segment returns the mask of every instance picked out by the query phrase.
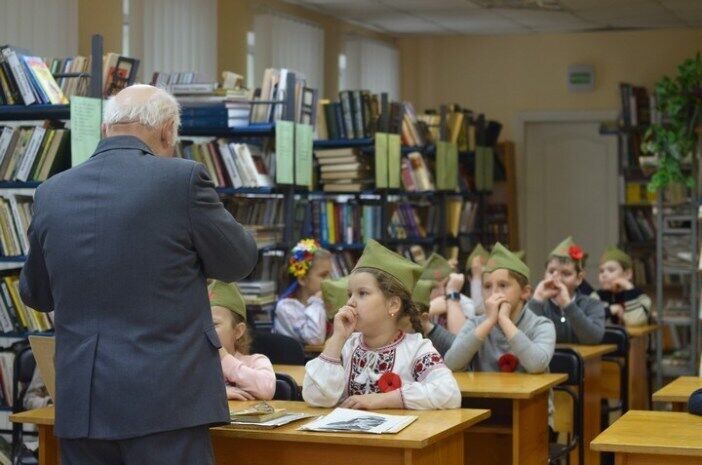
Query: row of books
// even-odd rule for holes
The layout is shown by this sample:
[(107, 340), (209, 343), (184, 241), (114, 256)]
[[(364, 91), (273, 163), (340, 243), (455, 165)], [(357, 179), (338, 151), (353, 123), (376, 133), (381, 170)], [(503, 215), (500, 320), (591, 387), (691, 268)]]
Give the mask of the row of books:
[(0, 49), (0, 105), (62, 104), (67, 104), (68, 100), (64, 95), (43, 59), (39, 57), (29, 55), (28, 53), (9, 45), (2, 45)]
[(621, 107), (621, 124), (626, 127), (643, 126), (651, 124), (659, 124), (661, 121), (661, 116), (658, 110), (655, 95), (650, 95), (645, 87), (632, 85), (625, 83), (620, 83), (619, 87)]
[(466, 201), (459, 197), (449, 197), (446, 201), (446, 230), (449, 235), (455, 236), (472, 232), (474, 228), (478, 210), (478, 202)]
[(4, 333), (13, 332), (21, 332), (30, 331), (39, 332), (48, 331), (53, 329), (53, 323), (50, 314), (37, 311), (25, 305), (20, 298), (19, 285), (19, 275), (12, 275), (4, 276), (0, 282), (0, 328)]
[(70, 167), (70, 158), (69, 129), (51, 126), (57, 123), (46, 121), (42, 125), (34, 126), (1, 127), (0, 136), (0, 179), (8, 181), (16, 180), (25, 182), (29, 180), (43, 181), (57, 172)]
[(412, 192), (433, 191), (435, 187), (432, 174), (428, 168), (425, 160), (420, 152), (414, 151), (401, 159), (401, 181), (405, 190)]
[[(87, 79), (91, 72), (92, 61), (90, 56), (86, 57), (79, 55), (61, 58), (46, 58), (45, 62), (53, 75), (68, 74), (80, 74), (82, 77), (57, 77), (57, 82), (63, 94), (67, 98), (74, 96), (87, 96), (89, 92), (89, 79)], [(140, 60), (115, 53), (108, 53), (103, 56), (102, 69), (102, 97), (109, 97), (135, 82)]]
[(263, 151), (260, 147), (249, 144), (232, 142), (226, 139), (209, 140), (199, 142), (192, 140), (181, 140), (176, 149), (176, 155), (182, 158), (198, 161), (204, 165), (216, 187), (231, 187), (235, 188), (248, 187), (272, 187), (274, 183), (274, 175), (272, 171), (275, 165), (272, 153)]
[(372, 137), (375, 131), (379, 115), (379, 105), (378, 96), (367, 90), (347, 90), (339, 92), (339, 101), (335, 102), (326, 99), (320, 100), (317, 112), (319, 116), (317, 120), (317, 138), (321, 140), (332, 139), (355, 139)]
[[(254, 95), (254, 103), (251, 116), (251, 123), (267, 123), (281, 120), (285, 114), (285, 105), (287, 92), (290, 91), (294, 93), (293, 99), (294, 111), (293, 121), (300, 123), (315, 125), (317, 108), (318, 90), (307, 86), (306, 79), (300, 74), (287, 69), (268, 68), (264, 72), (260, 92)], [(294, 75), (294, 85), (292, 89), (287, 89), (287, 79), (290, 74)], [(255, 104), (256, 100), (262, 103)]]
[(208, 76), (191, 71), (179, 72), (160, 72), (158, 71), (153, 73), (151, 83), (152, 86), (164, 88), (174, 95), (187, 94), (212, 94), (217, 88), (219, 84)]
[(30, 193), (25, 194), (5, 194), (0, 197), (0, 247), (2, 256), (9, 257), (13, 257), (27, 255), (29, 248), (29, 243), (27, 232), (32, 219), (33, 197)]
[(340, 202), (332, 200), (312, 200), (310, 206), (311, 234), (319, 238), (323, 244), (353, 244), (364, 243), (369, 239), (376, 239), (382, 236), (381, 213), (382, 207), (378, 205), (361, 204), (354, 202)]
[(249, 232), (253, 235), (259, 249), (262, 248), (275, 246), (281, 243), (283, 238), (284, 212), (284, 199), (280, 198), (231, 197), (225, 200), (225, 206), (240, 223), (246, 227)]
[(624, 231), (626, 240), (630, 242), (644, 242), (656, 240), (656, 230), (651, 210), (644, 211), (643, 209), (625, 209), (623, 213), (624, 215)]
[(419, 206), (411, 204), (409, 201), (396, 204), (388, 225), (388, 233), (392, 239), (408, 239), (425, 238), (429, 234), (434, 234), (434, 206), (428, 206), (429, 216), (433, 221), (423, 221), (420, 215)]

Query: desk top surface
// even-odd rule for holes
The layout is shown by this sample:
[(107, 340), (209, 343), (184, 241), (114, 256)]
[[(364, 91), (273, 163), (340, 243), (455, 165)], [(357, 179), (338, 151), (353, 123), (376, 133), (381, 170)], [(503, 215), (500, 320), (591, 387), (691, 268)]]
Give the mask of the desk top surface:
[(616, 351), (617, 347), (613, 344), (584, 345), (580, 344), (557, 344), (556, 348), (563, 348), (561, 347), (571, 348), (577, 351), (586, 362), (593, 359), (602, 357), (602, 356)]
[(662, 402), (677, 402), (687, 403), (689, 397), (693, 391), (702, 388), (702, 377), (685, 376), (681, 376), (654, 393), (652, 397), (653, 401)]
[[(397, 415), (414, 415), (419, 418), (397, 434), (362, 434), (298, 431), (297, 428), (312, 418), (308, 418), (276, 428), (265, 430), (239, 429), (232, 425), (212, 428), (211, 433), (216, 436), (225, 437), (258, 439), (301, 442), (404, 448), (423, 448), (455, 433), (462, 431), (479, 422), (489, 418), (491, 411), (484, 409), (455, 409), (451, 410), (420, 411), (402, 410), (383, 410), (378, 413)], [(18, 413), (11, 416), (11, 421), (43, 425), (54, 425), (54, 406)], [(271, 405), (291, 411), (311, 413), (317, 416), (329, 413), (332, 409), (311, 407), (303, 402), (281, 401), (268, 401)], [(232, 410), (242, 409), (258, 401), (230, 401), (229, 405)]]
[(631, 410), (617, 420), (591, 442), (591, 448), (596, 451), (645, 454), (670, 455), (702, 456), (702, 416), (679, 412), (643, 411)]

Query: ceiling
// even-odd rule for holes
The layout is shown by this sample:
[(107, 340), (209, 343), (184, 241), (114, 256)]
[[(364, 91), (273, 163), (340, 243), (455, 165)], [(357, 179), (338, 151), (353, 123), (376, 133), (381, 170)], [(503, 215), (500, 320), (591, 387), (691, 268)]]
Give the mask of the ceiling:
[(702, 0), (287, 0), (288, 2), (300, 5), (376, 31), (395, 35), (414, 34), (452, 35), (457, 34), (516, 34), (546, 32), (566, 32), (637, 29), (702, 27)]

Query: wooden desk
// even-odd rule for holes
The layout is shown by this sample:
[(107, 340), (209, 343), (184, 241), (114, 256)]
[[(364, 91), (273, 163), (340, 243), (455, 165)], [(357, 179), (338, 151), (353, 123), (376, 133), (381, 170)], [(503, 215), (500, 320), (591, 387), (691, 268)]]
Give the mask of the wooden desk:
[(550, 388), (563, 382), (568, 377), (563, 374), (492, 373), (486, 372), (473, 373), (462, 372), (454, 374), (463, 398), (463, 407), (478, 408), (490, 408), (492, 413), (490, 421), (467, 430), (465, 436), (465, 464), (501, 464), (542, 465), (548, 462), (548, 398)]
[(325, 344), (308, 344), (304, 346), (304, 352), (308, 354), (313, 355), (315, 356), (319, 354), (323, 351)]
[[(583, 359), (585, 364), (584, 397), (584, 415), (583, 434), (584, 444), (589, 444), (600, 432), (601, 396), (601, 357), (616, 350), (616, 346), (611, 344), (589, 345), (565, 344), (558, 344), (557, 347), (568, 347), (577, 351)], [(584, 456), (586, 465), (600, 465), (600, 454), (585, 446)], [(571, 453), (571, 463), (577, 463), (577, 453)], [(556, 410), (559, 411), (559, 406), (556, 402)], [(570, 408), (567, 415), (571, 415)]]
[[(236, 464), (267, 465), (274, 463), (278, 465), (306, 463), (325, 463), (330, 461), (342, 465), (357, 465), (361, 463), (404, 464), (431, 464), (436, 463), (462, 465), (464, 460), (464, 431), (480, 421), (490, 418), (490, 411), (482, 409), (454, 409), (456, 410), (427, 411), (387, 410), (382, 413), (406, 415), (411, 414), (420, 417), (400, 433), (387, 435), (301, 432), (296, 428), (310, 419), (304, 420), (271, 430), (248, 430), (227, 426), (211, 429), (215, 460), (218, 465)], [(58, 442), (53, 435), (54, 411), (53, 406), (10, 416), (12, 421), (38, 424), (40, 444), (39, 446), (40, 465), (55, 465), (59, 463)], [(291, 410), (311, 412), (318, 416), (328, 413), (332, 409), (315, 409), (301, 402), (270, 401), (273, 405)], [(230, 402), (230, 409), (244, 408), (254, 402)]]
[(591, 449), (600, 452), (615, 452), (616, 465), (652, 465), (656, 464), (675, 465), (689, 465), (702, 463), (702, 417), (679, 412), (640, 411), (632, 410), (617, 420), (591, 443)]
[(276, 373), (285, 374), (293, 378), (300, 388), (302, 387), (305, 374), (305, 365), (282, 365), (276, 364), (272, 366)]
[[(630, 337), (628, 386), (629, 397), (629, 409), (640, 410), (648, 410), (650, 406), (647, 363), (649, 335), (660, 329), (658, 325), (644, 325), (646, 326), (629, 327), (625, 328)], [(620, 388), (619, 368), (612, 363), (603, 363), (602, 368), (602, 392), (603, 398), (619, 398)]]
[(653, 401), (658, 402), (672, 402), (673, 411), (677, 411), (682, 412), (686, 410), (689, 397), (693, 391), (702, 388), (702, 377), (682, 376), (673, 381), (653, 394)]

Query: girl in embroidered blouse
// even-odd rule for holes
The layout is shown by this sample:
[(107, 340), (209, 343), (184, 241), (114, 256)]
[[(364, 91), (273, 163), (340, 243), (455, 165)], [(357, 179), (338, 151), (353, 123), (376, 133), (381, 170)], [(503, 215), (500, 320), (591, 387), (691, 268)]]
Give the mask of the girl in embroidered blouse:
[(273, 332), (291, 337), (297, 340), (302, 344), (320, 344), (325, 341), (327, 329), (327, 315), (322, 297), (321, 283), (331, 275), (331, 253), (325, 249), (314, 239), (303, 239), (292, 249), (286, 274), (290, 278), (291, 282), (287, 289), (283, 292), (276, 306)]
[[(430, 341), (422, 337), (420, 317), (410, 294), (422, 270), (419, 266), (371, 240), (348, 280), (349, 300), (334, 316), (334, 331), (321, 355), (307, 363), (302, 396), (309, 405), (329, 407), (336, 406), (359, 409), (405, 408), (410, 409), (443, 409), (460, 407), (461, 398), (457, 383)], [(408, 317), (417, 333), (407, 334), (400, 330), (400, 319)]]

